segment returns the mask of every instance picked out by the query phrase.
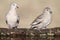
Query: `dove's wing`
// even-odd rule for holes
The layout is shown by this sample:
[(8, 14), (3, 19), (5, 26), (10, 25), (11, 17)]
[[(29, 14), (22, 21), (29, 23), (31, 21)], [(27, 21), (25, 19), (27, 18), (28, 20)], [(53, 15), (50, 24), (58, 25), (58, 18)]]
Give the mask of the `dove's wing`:
[(39, 24), (43, 21), (42, 17), (43, 19), (43, 14), (40, 15), (33, 21), (31, 25), (35, 25)]
[(19, 21), (20, 19), (18, 15), (17, 22), (19, 25)]

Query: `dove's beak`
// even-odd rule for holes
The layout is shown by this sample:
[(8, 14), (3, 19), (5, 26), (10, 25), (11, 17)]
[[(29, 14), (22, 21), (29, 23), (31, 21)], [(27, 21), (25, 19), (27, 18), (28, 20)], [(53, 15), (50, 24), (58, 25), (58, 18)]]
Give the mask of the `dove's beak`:
[(19, 6), (16, 7), (19, 8)]
[(52, 14), (52, 11), (49, 12)]
[(17, 8), (19, 8), (18, 5)]

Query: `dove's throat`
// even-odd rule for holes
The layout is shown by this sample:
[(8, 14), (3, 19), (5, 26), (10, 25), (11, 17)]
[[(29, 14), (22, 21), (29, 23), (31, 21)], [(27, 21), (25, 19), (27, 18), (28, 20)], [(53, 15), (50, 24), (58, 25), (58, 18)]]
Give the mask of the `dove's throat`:
[(16, 9), (15, 8), (11, 8), (9, 12), (10, 15), (18, 15), (16, 13)]

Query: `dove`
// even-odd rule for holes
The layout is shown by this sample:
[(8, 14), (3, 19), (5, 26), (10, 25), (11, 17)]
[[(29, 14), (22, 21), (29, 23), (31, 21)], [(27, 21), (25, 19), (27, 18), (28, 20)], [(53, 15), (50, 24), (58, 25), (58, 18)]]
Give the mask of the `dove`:
[(46, 9), (45, 7), (41, 15), (38, 16), (31, 24), (31, 29), (37, 29), (38, 30), (47, 28), (47, 27), (51, 22), (52, 18), (51, 20), (52, 11), (50, 7), (46, 7)]
[(16, 9), (18, 9), (20, 7), (16, 4), (18, 3), (12, 3), (8, 12), (6, 16), (6, 24), (8, 25), (9, 29), (17, 29), (17, 27), (19, 23), (19, 16), (17, 14)]

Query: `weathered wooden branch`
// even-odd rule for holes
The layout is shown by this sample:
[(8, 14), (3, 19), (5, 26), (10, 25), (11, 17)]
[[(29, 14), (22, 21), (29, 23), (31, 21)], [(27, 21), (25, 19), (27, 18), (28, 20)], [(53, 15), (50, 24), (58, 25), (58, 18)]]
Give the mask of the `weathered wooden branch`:
[[(0, 37), (4, 36), (8, 37), (8, 36), (12, 37), (23, 36), (41, 36), (39, 37), (48, 36), (57, 36), (58, 35), (59, 37), (60, 33), (60, 26), (59, 28), (57, 27), (58, 28), (53, 28), (45, 29), (41, 29), (40, 31), (32, 29), (23, 28), (19, 28), (17, 29), (18, 31), (13, 30), (15, 29), (10, 29), (10, 30), (6, 28), (0, 28)], [(8, 32), (8, 30), (9, 30), (9, 31)]]

